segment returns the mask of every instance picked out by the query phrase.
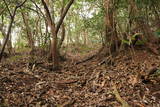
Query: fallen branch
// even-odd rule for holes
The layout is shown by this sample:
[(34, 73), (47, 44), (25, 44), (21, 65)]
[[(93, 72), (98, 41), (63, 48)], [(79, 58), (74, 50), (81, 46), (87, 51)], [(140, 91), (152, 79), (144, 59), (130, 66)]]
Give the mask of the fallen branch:
[(122, 104), (122, 107), (130, 107), (128, 103), (124, 100), (122, 98), (118, 92), (117, 87), (116, 89), (116, 85), (113, 85), (113, 89), (114, 89), (113, 93), (118, 101), (119, 102)]

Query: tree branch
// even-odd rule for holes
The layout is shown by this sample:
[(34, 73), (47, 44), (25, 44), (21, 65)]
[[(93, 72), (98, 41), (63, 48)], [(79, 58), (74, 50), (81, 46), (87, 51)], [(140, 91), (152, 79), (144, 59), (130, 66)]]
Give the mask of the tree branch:
[(56, 34), (57, 34), (59, 30), (61, 25), (62, 25), (64, 19), (68, 11), (72, 4), (73, 4), (74, 0), (70, 0), (70, 1), (65, 8), (61, 17), (59, 21), (58, 22), (57, 26), (56, 27)]
[(47, 14), (46, 14), (49, 19), (51, 22), (52, 25), (53, 23), (52, 19), (50, 13), (50, 12), (46, 3), (44, 0), (41, 0)]
[(30, 7), (24, 6), (22, 6), (22, 7), (35, 12), (39, 14), (40, 13), (36, 10)]
[(2, 13), (3, 15), (3, 11), (4, 12), (6, 8), (2, 9), (0, 11), (0, 17)]
[(36, 7), (40, 12), (45, 20), (45, 15), (44, 14), (41, 10), (39, 6), (38, 8), (38, 5), (32, 0), (30, 0)]
[(12, 15), (7, 3), (5, 0), (3, 0), (9, 13), (10, 17), (12, 17)]
[(27, 0), (24, 0), (22, 3), (17, 5), (16, 8), (18, 8), (24, 5)]

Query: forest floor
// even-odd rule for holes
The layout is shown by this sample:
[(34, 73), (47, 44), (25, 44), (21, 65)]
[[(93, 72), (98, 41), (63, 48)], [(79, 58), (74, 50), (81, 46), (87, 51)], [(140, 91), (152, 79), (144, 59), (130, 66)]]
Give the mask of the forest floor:
[(0, 107), (121, 107), (119, 106), (128, 107), (128, 106), (135, 107), (160, 107), (160, 70), (154, 69), (160, 67), (160, 56), (154, 55), (144, 50), (136, 50), (134, 57), (129, 51), (122, 52), (117, 56), (112, 59), (112, 64), (107, 62), (108, 56), (101, 59), (95, 58), (86, 62), (78, 64), (75, 64), (78, 60), (83, 58), (78, 55), (70, 55), (69, 59), (61, 63), (61, 69), (57, 71), (51, 71), (43, 67), (50, 64), (46, 62), (39, 58), (40, 64), (34, 64), (30, 67), (28, 63), (29, 57), (23, 54), (20, 54), (4, 61), (0, 65)]

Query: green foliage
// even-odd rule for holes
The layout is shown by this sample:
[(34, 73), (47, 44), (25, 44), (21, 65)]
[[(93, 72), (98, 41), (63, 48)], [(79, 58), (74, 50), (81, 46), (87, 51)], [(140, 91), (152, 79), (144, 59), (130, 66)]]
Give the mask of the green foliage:
[(84, 19), (84, 26), (85, 28), (89, 28), (93, 30), (91, 31), (98, 31), (96, 32), (103, 30), (104, 30), (104, 24), (103, 17), (104, 19), (104, 14), (103, 10), (98, 10), (100, 11), (96, 14), (93, 14), (93, 17), (89, 19)]
[(24, 40), (18, 39), (16, 43), (15, 42), (15, 47), (19, 48), (20, 49), (26, 48), (24, 47), (27, 45), (26, 40)]
[[(140, 33), (136, 33), (130, 37), (131, 38), (127, 40), (123, 39), (122, 42), (124, 44), (131, 45), (133, 43), (131, 42), (135, 40), (137, 36), (141, 36), (143, 34)], [(138, 40), (136, 43), (136, 45), (143, 45), (145, 42), (146, 41)]]

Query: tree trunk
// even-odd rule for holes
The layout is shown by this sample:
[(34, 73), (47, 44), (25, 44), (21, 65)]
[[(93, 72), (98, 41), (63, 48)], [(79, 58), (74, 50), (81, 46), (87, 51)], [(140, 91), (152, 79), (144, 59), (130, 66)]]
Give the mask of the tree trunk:
[[(48, 28), (48, 24), (45, 20), (45, 30), (46, 28), (45, 32), (45, 36), (43, 44), (46, 45), (47, 44), (47, 40), (48, 42), (50, 37), (49, 35)], [(41, 27), (41, 24), (40, 25)]]
[(84, 41), (84, 45), (88, 45), (88, 35), (86, 30), (84, 30), (83, 33), (84, 39), (83, 37)]
[[(9, 54), (12, 54), (12, 47), (11, 36), (8, 40), (7, 47), (7, 51), (8, 49)], [(4, 24), (2, 24), (0, 26), (0, 30), (2, 33), (2, 35), (4, 39), (3, 41), (6, 41), (5, 40), (7, 36), (4, 29), (2, 28), (4, 28)], [(4, 42), (1, 43), (3, 44)], [(1, 22), (3, 23), (3, 21)]]
[(11, 37), (10, 35), (10, 38), (8, 40), (7, 47), (9, 54), (12, 54), (13, 52), (12, 44)]
[(56, 31), (55, 24), (52, 19), (50, 13), (48, 6), (49, 8), (49, 1), (45, 0), (47, 1), (42, 0), (43, 5), (45, 10), (46, 16), (46, 18), (49, 28), (50, 26), (52, 38), (50, 51), (53, 64), (53, 67), (54, 69), (58, 67), (59, 63), (57, 55), (57, 36)]
[(73, 4), (74, 0), (70, 0), (70, 1), (64, 10), (64, 11), (58, 22), (57, 26), (55, 28), (55, 24), (51, 17), (51, 15), (48, 7), (49, 5), (49, 1), (47, 0), (41, 0), (45, 10), (47, 22), (48, 24), (51, 29), (52, 40), (51, 43), (51, 53), (53, 64), (53, 69), (57, 69), (57, 68), (59, 65), (58, 55), (57, 44), (57, 34), (61, 25), (62, 25), (64, 19), (71, 5)]
[(3, 55), (3, 53), (5, 49), (7, 43), (9, 39), (9, 36), (11, 32), (12, 27), (16, 13), (17, 9), (21, 7), (27, 0), (24, 0), (21, 4), (17, 4), (15, 8), (14, 9), (13, 14), (11, 14), (10, 10), (6, 1), (4, 0), (3, 0), (6, 6), (11, 18), (11, 21), (9, 25), (6, 37), (6, 39), (2, 48), (0, 55), (0, 62), (1, 62)]
[[(119, 46), (118, 41), (118, 39), (116, 31), (116, 25), (114, 15), (115, 13), (113, 0), (105, 0), (104, 2), (105, 14), (105, 18), (104, 18), (105, 20), (105, 48), (104, 48), (106, 51), (109, 51), (105, 53), (110, 53), (110, 54), (114, 53), (118, 51), (118, 44)], [(105, 49), (106, 48), (107, 48), (109, 49)]]
[(28, 40), (28, 44), (31, 49), (32, 47), (32, 51), (34, 48), (34, 44), (33, 35), (30, 27), (29, 24), (28, 19), (29, 21), (28, 17), (28, 13), (24, 14), (26, 13), (21, 12), (23, 19), (26, 29), (27, 36)]
[[(63, 21), (61, 28), (62, 31), (61, 36), (61, 40), (60, 38), (58, 49), (60, 49), (62, 45), (65, 38), (65, 26)], [(62, 17), (64, 10), (65, 5), (65, 1), (63, 0), (62, 3), (63, 1), (61, 12), (61, 17)]]
[(15, 8), (12, 16), (11, 17), (11, 21), (9, 25), (9, 27), (7, 33), (6, 38), (1, 51), (0, 56), (0, 62), (1, 62), (3, 55), (3, 53), (5, 49), (7, 43), (9, 39), (9, 36), (11, 32), (12, 27), (14, 20), (16, 14), (17, 8)]
[(62, 27), (61, 40), (60, 38), (58, 49), (60, 49), (62, 45), (65, 38), (65, 33), (66, 35), (65, 30), (65, 26), (63, 22)]

